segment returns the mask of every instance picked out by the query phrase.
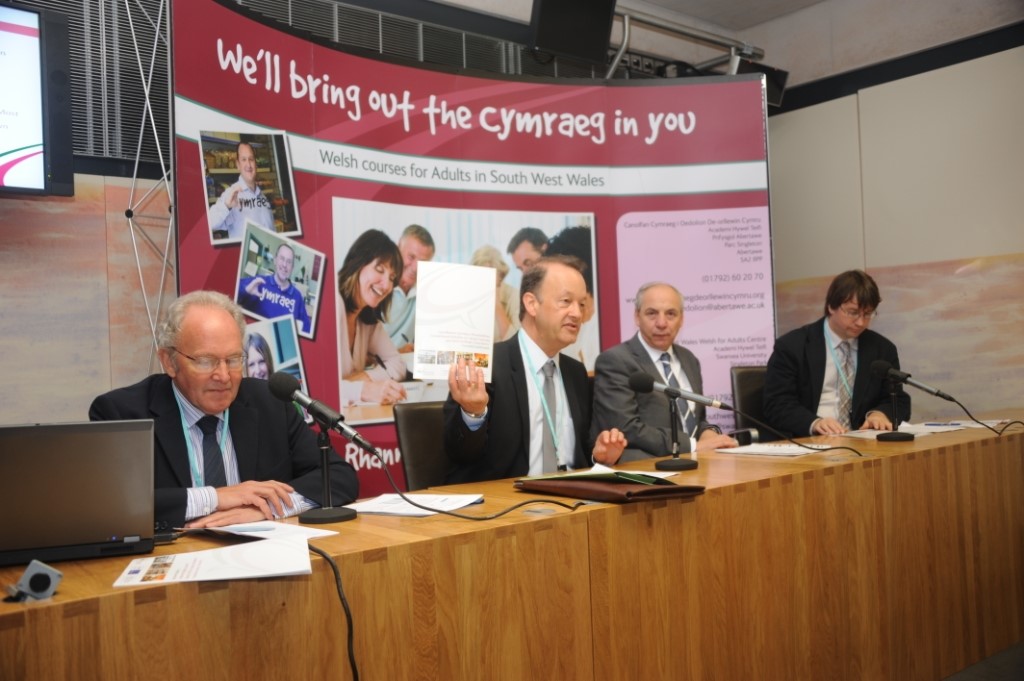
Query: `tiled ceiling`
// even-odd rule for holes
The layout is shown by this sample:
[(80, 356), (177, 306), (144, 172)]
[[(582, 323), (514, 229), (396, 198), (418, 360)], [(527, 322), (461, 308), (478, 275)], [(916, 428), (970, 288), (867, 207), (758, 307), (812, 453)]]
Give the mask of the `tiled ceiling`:
[(646, 4), (656, 6), (669, 11), (704, 21), (732, 31), (743, 30), (818, 3), (823, 0), (646, 0)]

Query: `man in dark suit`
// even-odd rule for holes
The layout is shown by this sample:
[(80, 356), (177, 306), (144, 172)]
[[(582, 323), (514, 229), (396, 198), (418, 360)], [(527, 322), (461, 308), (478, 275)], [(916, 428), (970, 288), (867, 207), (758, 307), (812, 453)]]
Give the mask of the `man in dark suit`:
[(839, 274), (832, 282), (826, 295), (825, 317), (778, 338), (768, 363), (764, 389), (764, 414), (767, 422), (779, 430), (797, 437), (811, 435), (838, 435), (854, 428), (862, 429), (893, 430), (893, 423), (910, 419), (911, 397), (901, 390), (898, 396), (898, 421), (894, 417), (888, 381), (872, 374), (871, 367), (875, 360), (885, 360), (895, 368), (900, 368), (896, 346), (886, 338), (868, 328), (881, 299), (877, 284), (868, 274), (858, 269)]
[[(682, 294), (670, 284), (655, 282), (642, 285), (635, 298), (635, 321), (639, 332), (634, 337), (601, 353), (595, 363), (594, 414), (593, 429), (616, 427), (623, 432), (631, 446), (623, 452), (621, 461), (639, 460), (652, 456), (666, 456), (672, 452), (671, 424), (668, 398), (661, 392), (637, 393), (630, 386), (630, 376), (640, 372), (648, 374), (657, 382), (670, 385), (673, 379), (681, 389), (700, 394), (703, 390), (699, 360), (691, 351), (674, 342), (682, 328), (684, 317)], [(706, 421), (705, 406), (681, 400), (678, 429), (680, 453), (738, 446), (736, 441)]]
[(461, 359), (449, 370), (449, 396), (445, 406), (445, 448), (454, 465), (448, 477), (448, 482), (482, 481), (588, 467), (592, 458), (599, 463), (617, 461), (626, 442), (621, 433), (614, 429), (600, 433), (590, 440), (591, 392), (585, 366), (560, 351), (575, 341), (581, 324), (587, 294), (578, 259), (567, 256), (543, 257), (525, 271), (521, 285), (520, 330), (514, 337), (493, 346), (491, 384), (484, 384), (482, 368), (468, 367)]
[[(292, 405), (272, 397), (265, 380), (242, 378), (244, 318), (239, 307), (224, 294), (198, 290), (178, 298), (169, 307), (158, 334), (158, 356), (166, 374), (154, 374), (136, 384), (97, 396), (89, 410), (91, 420), (148, 419), (155, 420), (155, 517), (158, 529), (187, 526), (208, 527), (294, 515), (322, 503), (320, 455), (315, 436)], [(329, 464), (333, 506), (355, 500), (359, 483), (353, 468), (335, 454)]]

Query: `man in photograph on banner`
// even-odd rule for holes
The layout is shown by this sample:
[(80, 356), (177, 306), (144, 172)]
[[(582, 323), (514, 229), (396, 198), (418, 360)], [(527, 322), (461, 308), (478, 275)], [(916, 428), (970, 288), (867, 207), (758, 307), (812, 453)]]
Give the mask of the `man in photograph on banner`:
[(238, 290), (238, 303), (245, 309), (265, 319), (273, 318), (284, 315), (293, 315), (298, 325), (300, 333), (308, 334), (312, 326), (303, 295), (291, 280), (295, 257), (293, 248), (285, 242), (278, 246), (274, 259), (274, 273), (272, 277), (262, 276), (247, 277), (240, 280)]
[[(594, 383), (594, 429), (617, 428), (624, 433), (631, 447), (623, 452), (622, 462), (672, 454), (670, 410), (667, 396), (662, 392), (637, 393), (630, 386), (630, 377), (637, 373), (648, 373), (656, 382), (700, 394), (703, 386), (699, 360), (691, 351), (675, 342), (684, 324), (683, 295), (668, 283), (653, 282), (642, 285), (636, 294), (634, 317), (638, 331), (632, 338), (601, 353), (596, 360)], [(706, 420), (706, 411), (703, 405), (680, 399), (678, 432), (680, 453), (695, 452), (737, 446), (737, 442)]]
[(449, 371), (449, 396), (444, 408), (445, 422), (444, 439), (446, 452), (454, 464), (447, 481), (451, 483), (479, 481), (586, 468), (593, 462), (608, 463), (618, 460), (627, 440), (614, 428), (598, 433), (591, 439), (591, 390), (586, 370), (580, 362), (561, 353), (578, 335), (586, 293), (579, 260), (564, 255), (540, 259), (524, 273), (521, 286), (520, 331), (509, 339), (494, 345), (491, 384), (485, 384), (483, 370), (459, 360)]
[(851, 270), (838, 275), (831, 283), (826, 294), (823, 318), (779, 337), (768, 363), (764, 389), (764, 413), (766, 421), (775, 428), (794, 437), (813, 435), (837, 435), (855, 429), (894, 430), (894, 424), (910, 419), (911, 397), (901, 390), (897, 399), (898, 414), (893, 414), (892, 400), (886, 379), (873, 374), (871, 367), (876, 360), (884, 360), (897, 370), (900, 365), (896, 346), (882, 335), (868, 328), (876, 314), (881, 298), (878, 286), (871, 276), (860, 270)]
[(242, 141), (236, 147), (236, 164), (240, 173), (237, 181), (223, 192), (214, 205), (210, 206), (208, 216), (211, 231), (216, 235), (221, 233), (225, 239), (237, 240), (243, 237), (247, 220), (268, 231), (274, 232), (274, 219), (270, 200), (262, 191), (256, 181), (257, 164), (253, 145)]
[(514, 264), (521, 272), (525, 271), (543, 256), (548, 246), (548, 236), (541, 230), (534, 227), (524, 227), (515, 233), (508, 244), (507, 251), (512, 258)]
[(398, 242), (398, 249), (402, 255), (403, 263), (402, 275), (392, 293), (390, 308), (383, 325), (394, 346), (401, 353), (414, 351), (415, 333), (416, 283), (419, 261), (429, 261), (433, 259), (435, 251), (434, 241), (428, 230), (416, 223), (405, 228)]

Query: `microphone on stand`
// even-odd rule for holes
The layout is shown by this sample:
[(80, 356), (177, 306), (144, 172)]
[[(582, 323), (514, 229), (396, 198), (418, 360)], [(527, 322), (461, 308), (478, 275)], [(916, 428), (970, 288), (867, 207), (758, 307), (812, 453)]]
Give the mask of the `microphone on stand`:
[[(889, 383), (894, 426), (893, 431), (877, 434), (876, 440), (884, 442), (900, 442), (911, 441), (915, 439), (914, 433), (899, 432), (898, 400), (899, 384), (909, 379), (910, 375), (893, 368), (890, 362), (880, 359), (872, 362), (871, 370), (874, 375), (881, 379), (887, 379)], [(904, 378), (900, 379), (901, 374)]]
[(874, 374), (881, 378), (888, 378), (897, 383), (905, 383), (933, 395), (952, 402), (956, 402), (955, 398), (937, 389), (913, 379), (910, 373), (903, 372), (894, 368), (890, 362), (880, 359), (872, 362), (871, 369)]
[(656, 382), (652, 376), (644, 372), (636, 372), (629, 377), (629, 387), (637, 393), (662, 392), (668, 397), (671, 434), (671, 458), (659, 460), (655, 465), (655, 469), (674, 471), (691, 470), (698, 467), (698, 462), (692, 458), (680, 458), (678, 429), (679, 421), (677, 399), (681, 398), (707, 406), (728, 410), (732, 410), (731, 406), (698, 394), (672, 387), (662, 383)]
[(374, 448), (355, 430), (343, 422), (342, 415), (320, 402), (311, 398), (300, 390), (300, 383), (292, 374), (279, 371), (271, 375), (268, 382), (271, 393), (280, 400), (287, 402), (296, 402), (305, 408), (319, 425), (318, 444), (321, 454), (321, 467), (323, 490), (323, 501), (320, 508), (311, 509), (299, 515), (300, 522), (311, 524), (319, 524), (346, 521), (356, 517), (356, 512), (349, 508), (332, 506), (329, 467), (329, 456), (331, 452), (329, 430), (335, 430), (351, 441), (372, 453)]

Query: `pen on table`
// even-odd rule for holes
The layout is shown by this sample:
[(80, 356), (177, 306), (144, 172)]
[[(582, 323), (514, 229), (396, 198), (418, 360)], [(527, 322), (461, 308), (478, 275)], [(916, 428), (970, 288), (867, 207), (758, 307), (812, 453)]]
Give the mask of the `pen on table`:
[(249, 526), (244, 526), (225, 528), (221, 528), (233, 532), (265, 532), (274, 530), (273, 526), (266, 526), (253, 525)]
[(963, 424), (959, 422), (927, 422), (923, 424), (926, 426), (960, 426)]

